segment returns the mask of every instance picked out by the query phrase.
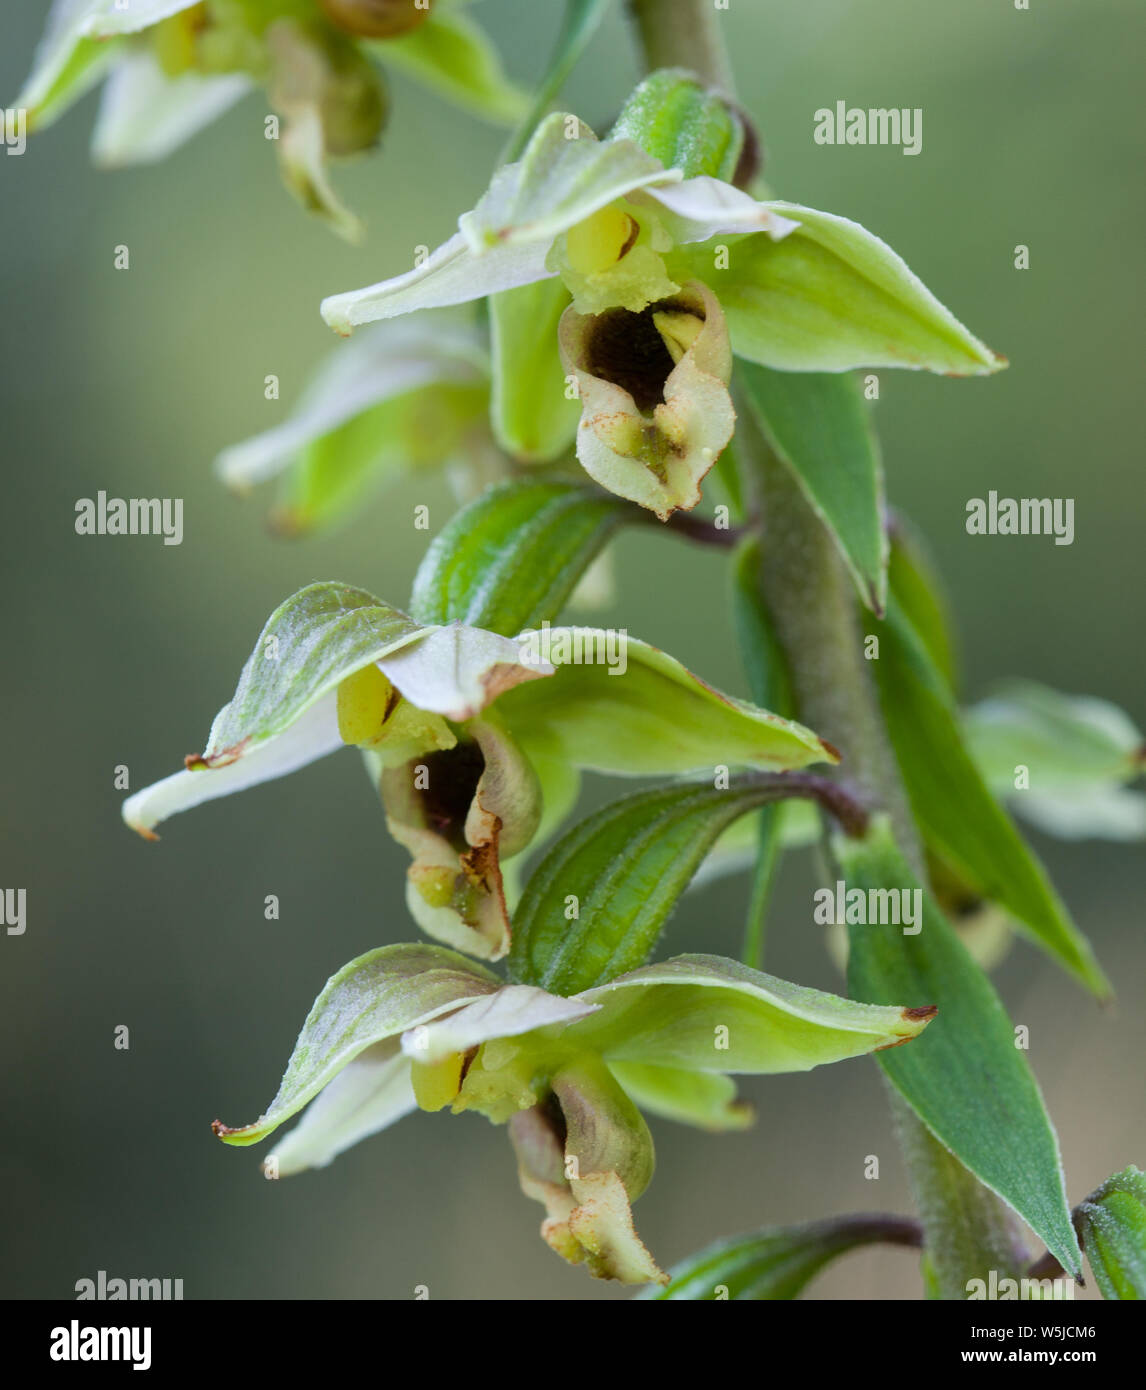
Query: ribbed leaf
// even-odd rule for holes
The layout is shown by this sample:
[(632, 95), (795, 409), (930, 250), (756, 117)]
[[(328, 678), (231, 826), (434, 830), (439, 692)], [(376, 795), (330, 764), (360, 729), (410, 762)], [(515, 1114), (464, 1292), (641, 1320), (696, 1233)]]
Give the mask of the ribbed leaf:
[(777, 456), (791, 470), (807, 500), (835, 540), (866, 605), (881, 614), (886, 600), (887, 544), (883, 519), (883, 476), (879, 452), (860, 388), (853, 376), (842, 374), (775, 371), (746, 361), (738, 365), (738, 376), (751, 408)]
[(921, 541), (901, 516), (896, 515), (892, 532), (888, 572), (890, 591), (925, 646), (933, 662), (953, 691), (958, 689), (958, 668), (956, 643), (945, 593)]
[(599, 985), (643, 964), (690, 879), (722, 831), (745, 812), (785, 794), (782, 778), (770, 782), (725, 791), (698, 784), (672, 785), (626, 797), (582, 821), (557, 842), (531, 876), (514, 917), (510, 977), (565, 996)]
[(1042, 867), (991, 794), (965, 746), (958, 716), (948, 685), (895, 599), (891, 600), (886, 621), (880, 625), (880, 656), (873, 662), (883, 711), (915, 817), (928, 846), (980, 896), (1003, 906), (1032, 939), (1096, 994), (1108, 993), (1110, 987), (1085, 938), (1074, 925)]
[[(984, 972), (975, 964), (928, 893), (922, 895), (921, 931), (911, 936), (900, 925), (850, 924), (848, 982), (851, 996), (878, 1004), (906, 998), (927, 998), (938, 1005), (938, 1016), (926, 1035), (909, 1047), (880, 1053), (880, 1067), (937, 1139), (989, 1188), (1009, 1203), (1042, 1239), (1067, 1271), (1077, 1276), (1081, 1262), (1066, 1200), (1058, 1143), (1037, 1086), (1002, 1003)], [(840, 841), (835, 849), (848, 890), (916, 890), (920, 886), (893, 841), (886, 819), (875, 821), (866, 841)]]
[(432, 543), (415, 577), (410, 610), (426, 624), (459, 621), (510, 636), (555, 618), (593, 558), (633, 508), (588, 486), (549, 481), (513, 481), (494, 487), (454, 516)]
[(888, 1242), (908, 1246), (919, 1245), (919, 1230), (911, 1221), (881, 1216), (838, 1217), (798, 1226), (777, 1228), (714, 1243), (670, 1269), (671, 1283), (662, 1289), (650, 1289), (637, 1296), (642, 1300), (699, 1301), (754, 1301), (794, 1299), (827, 1263), (852, 1249), (868, 1244)]

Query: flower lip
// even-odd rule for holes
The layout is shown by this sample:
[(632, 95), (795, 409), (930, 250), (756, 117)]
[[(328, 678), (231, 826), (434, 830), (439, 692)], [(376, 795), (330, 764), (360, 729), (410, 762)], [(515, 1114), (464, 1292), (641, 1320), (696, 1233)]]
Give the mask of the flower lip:
[(595, 316), (586, 343), (587, 368), (592, 375), (621, 387), (629, 393), (638, 409), (646, 415), (664, 401), (664, 385), (675, 364), (663, 337), (654, 320), (654, 314), (665, 310), (682, 308), (671, 301), (663, 301), (636, 313), (623, 309), (612, 309)]

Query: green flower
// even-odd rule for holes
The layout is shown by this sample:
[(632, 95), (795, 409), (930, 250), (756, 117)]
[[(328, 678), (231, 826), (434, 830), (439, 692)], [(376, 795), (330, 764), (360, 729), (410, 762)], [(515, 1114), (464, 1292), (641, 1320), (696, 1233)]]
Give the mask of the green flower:
[(225, 450), (215, 462), (222, 480), (239, 495), (273, 477), (281, 478), (280, 498), (271, 518), (274, 529), (291, 536), (322, 529), (344, 518), (366, 495), (406, 472), (446, 466), (459, 496), (465, 501), (503, 473), (507, 463), (493, 444), (488, 425), (489, 359), (474, 335), (433, 315), (408, 323), (379, 325), (338, 348), (315, 376), (287, 422)]
[[(491, 296), (495, 432), (507, 450), (530, 461), (556, 458), (576, 435), (578, 456), (586, 471), (604, 486), (665, 516), (696, 505), (701, 481), (731, 436), (735, 417), (728, 391), (733, 354), (768, 367), (796, 372), (840, 372), (859, 366), (920, 368), (953, 375), (990, 373), (1005, 365), (939, 303), (888, 246), (854, 222), (794, 204), (756, 199), (710, 169), (730, 170), (738, 147), (723, 141), (711, 156), (689, 139), (668, 138), (648, 116), (647, 91), (697, 85), (671, 74), (656, 74), (634, 93), (610, 137), (602, 141), (573, 115), (553, 113), (540, 124), (520, 161), (500, 168), (478, 204), (459, 218), (459, 231), (411, 272), (322, 302), (323, 318), (342, 334), (371, 321)], [(689, 111), (709, 111), (713, 97), (697, 90)], [(577, 383), (580, 405), (565, 400), (567, 380)]]
[(434, 0), (433, 13), (396, 0), (55, 0), (30, 76), (13, 106), (26, 109), (29, 130), (45, 128), (99, 81), (107, 79), (93, 140), (93, 159), (104, 167), (161, 160), (259, 84), (284, 128), (273, 132), (284, 180), (294, 195), (349, 240), (361, 236), (361, 223), (338, 200), (325, 173), (328, 158), (352, 155), (376, 145), (386, 121), (388, 100), (376, 59), (405, 70), (468, 109), (502, 123), (519, 117), (524, 99), (502, 73), (495, 53), (480, 30), (458, 13), (452, 0)]
[(1032, 681), (1012, 681), (966, 712), (963, 724), (969, 747), (991, 789), (1016, 812), (1045, 833), (1068, 839), (1095, 837), (1126, 841), (1146, 839), (1146, 795), (1128, 786), (1146, 772), (1146, 740), (1127, 714), (1110, 702), (1094, 697), (1065, 695)]
[(839, 758), (835, 751), (800, 725), (718, 693), (664, 652), (621, 634), (586, 628), (551, 628), (510, 638), (464, 624), (424, 625), (362, 590), (325, 582), (302, 589), (272, 614), (242, 672), (235, 694), (214, 720), (205, 752), (187, 757), (184, 769), (131, 796), (122, 806), (125, 822), (148, 839), (164, 819), (196, 805), (288, 774), (347, 744), (360, 748), (383, 803), (390, 832), (411, 854), (406, 898), (417, 923), (431, 936), (481, 956), (497, 959), (509, 948), (509, 919), (501, 864), (552, 832), (577, 800), (580, 768), (622, 775), (671, 775), (739, 766), (781, 771)]
[(540, 1234), (558, 1254), (595, 1274), (632, 1283), (668, 1281), (634, 1230), (630, 1206), (652, 1179), (653, 1143), (640, 1110), (711, 1130), (740, 1128), (751, 1118), (736, 1102), (730, 1075), (794, 1072), (909, 1042), (923, 1030), (936, 1009), (861, 1004), (782, 981), (717, 956), (682, 956), (629, 972), (601, 986), (565, 998), (530, 985), (504, 984), (495, 975), (454, 953), (429, 945), (393, 945), (367, 953), (337, 972), (319, 995), (303, 1027), (275, 1099), (260, 1120), (238, 1129), (214, 1122), (217, 1135), (233, 1146), (257, 1143), (309, 1104), (302, 1120), (264, 1163), (268, 1176), (279, 1177), (329, 1163), (337, 1154), (416, 1108), (478, 1111), (494, 1123), (508, 1123), (524, 1192), (547, 1207)]

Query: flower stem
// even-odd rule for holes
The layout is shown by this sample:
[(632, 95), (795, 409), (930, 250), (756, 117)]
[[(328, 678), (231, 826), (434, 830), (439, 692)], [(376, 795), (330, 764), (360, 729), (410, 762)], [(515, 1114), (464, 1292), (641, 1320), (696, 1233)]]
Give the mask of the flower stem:
[(691, 70), (706, 82), (731, 94), (734, 85), (726, 48), (720, 28), (724, 12), (718, 12), (711, 0), (629, 0), (630, 10), (637, 29), (647, 69), (682, 67)]

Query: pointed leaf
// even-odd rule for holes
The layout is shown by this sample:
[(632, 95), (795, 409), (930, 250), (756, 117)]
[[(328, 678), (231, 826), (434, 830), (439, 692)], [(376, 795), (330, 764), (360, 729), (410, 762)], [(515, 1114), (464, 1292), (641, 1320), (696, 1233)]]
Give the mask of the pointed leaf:
[(876, 1007), (790, 983), (723, 958), (706, 955), (684, 955), (636, 970), (577, 996), (580, 1001), (601, 1004), (601, 1011), (569, 1028), (564, 1040), (582, 1042), (601, 1052), (608, 1062), (639, 1062), (706, 1072), (770, 1074), (800, 1071), (881, 1049), (896, 1048), (917, 1038), (935, 1015), (935, 1008), (922, 1001), (911, 1007)]
[(103, 78), (114, 60), (122, 54), (122, 47), (116, 39), (100, 42), (89, 36), (89, 28), (95, 14), (102, 7), (101, 0), (55, 0), (48, 16), (43, 35), (37, 47), (31, 72), (11, 108), (26, 109), (29, 131), (42, 129), (48, 126)]
[(462, 622), (509, 636), (557, 617), (588, 565), (632, 511), (625, 503), (585, 486), (555, 481), (519, 480), (497, 485), (454, 516), (432, 543), (416, 574), (410, 609), (424, 623)]
[(892, 521), (888, 582), (891, 593), (927, 651), (936, 668), (953, 691), (958, 689), (958, 667), (956, 641), (946, 594), (921, 539), (900, 514), (896, 514)]
[(682, 1301), (754, 1301), (795, 1299), (822, 1268), (839, 1256), (863, 1245), (887, 1242), (915, 1247), (919, 1245), (920, 1233), (914, 1222), (891, 1217), (854, 1216), (836, 1217), (804, 1225), (776, 1228), (715, 1243), (669, 1269), (671, 1281), (667, 1287), (641, 1293), (637, 1298)]
[(989, 791), (964, 744), (958, 717), (947, 684), (896, 601), (891, 601), (886, 621), (879, 625), (880, 657), (873, 663), (885, 719), (916, 820), (929, 847), (974, 891), (1009, 911), (1027, 935), (1095, 993), (1109, 993), (1109, 985), (1084, 936), (1075, 927), (1043, 869)]
[(884, 495), (882, 466), (868, 411), (858, 381), (846, 374), (778, 372), (747, 362), (740, 364), (737, 374), (753, 411), (773, 450), (793, 475), (809, 503), (833, 537), (865, 604), (879, 615), (886, 600), (888, 550), (883, 521)]
[[(529, 879), (514, 917), (510, 965), (511, 977), (566, 996), (609, 980), (646, 962), (681, 893), (720, 834), (732, 821), (765, 802), (785, 796), (782, 778), (772, 783), (718, 791), (710, 785), (674, 785), (624, 798), (587, 818), (560, 839)], [(570, 902), (576, 903), (576, 916), (570, 917)]]
[(724, 305), (736, 354), (766, 367), (795, 372), (837, 372), (859, 367), (902, 367), (958, 375), (998, 372), (1006, 363), (969, 332), (927, 289), (890, 247), (855, 222), (794, 204), (769, 202), (771, 211), (800, 225), (778, 242), (763, 234), (727, 238), (727, 269), (713, 269), (713, 245), (705, 243), (679, 248), (665, 263), (674, 280), (698, 275), (708, 280)]
[(879, 1065), (930, 1131), (972, 1174), (1015, 1209), (1071, 1274), (1077, 1277), (1080, 1259), (1067, 1205), (1058, 1142), (1024, 1053), (1016, 1047), (1011, 1021), (987, 976), (973, 961), (929, 894), (922, 890), (895, 845), (885, 818), (874, 822), (867, 841), (838, 841), (835, 849), (847, 890), (922, 891), (920, 930), (906, 935), (901, 925), (855, 924), (849, 925), (848, 985), (853, 996), (876, 1003), (922, 995), (938, 1004), (938, 1020), (915, 1046), (879, 1055)]
[(748, 1127), (755, 1119), (750, 1105), (736, 1102), (736, 1085), (730, 1078), (722, 1075), (633, 1062), (614, 1062), (609, 1069), (642, 1111), (713, 1132), (737, 1130)]
[(260, 1141), (314, 1098), (365, 1050), (500, 989), (498, 977), (457, 953), (432, 945), (394, 945), (371, 951), (349, 963), (326, 983), (304, 1023), (275, 1099), (258, 1121), (233, 1129), (216, 1121), (213, 1127), (217, 1135), (230, 1145), (249, 1145)]

